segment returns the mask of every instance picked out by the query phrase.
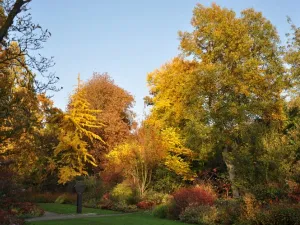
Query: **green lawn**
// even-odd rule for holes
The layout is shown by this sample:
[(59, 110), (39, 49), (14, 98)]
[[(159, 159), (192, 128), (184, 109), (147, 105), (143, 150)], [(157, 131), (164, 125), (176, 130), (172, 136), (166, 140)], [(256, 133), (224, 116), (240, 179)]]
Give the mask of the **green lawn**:
[[(45, 221), (31, 222), (26, 224), (33, 225), (97, 225), (156, 225), (184, 225), (185, 223), (163, 219), (156, 218), (148, 213), (143, 213), (139, 212), (137, 213), (129, 214), (125, 215), (93, 218), (81, 218), (61, 220)], [(48, 203), (42, 203), (38, 205), (40, 205), (44, 210), (64, 214), (69, 214), (75, 212), (76, 206), (71, 205)], [(110, 211), (98, 209), (84, 208), (83, 213), (111, 214), (119, 212)]]
[[(75, 214), (76, 212), (76, 205), (63, 204), (51, 203), (40, 203), (37, 205), (39, 205), (46, 211), (62, 214)], [(108, 210), (97, 209), (91, 208), (87, 208), (83, 207), (82, 212), (83, 213), (88, 213), (107, 214), (112, 214), (119, 213), (114, 211)]]
[(180, 222), (156, 218), (142, 213), (136, 213), (134, 214), (125, 215), (119, 216), (104, 217), (94, 218), (87, 218), (62, 220), (44, 221), (35, 222), (31, 222), (30, 225), (97, 225), (151, 225), (183, 225), (185, 224)]

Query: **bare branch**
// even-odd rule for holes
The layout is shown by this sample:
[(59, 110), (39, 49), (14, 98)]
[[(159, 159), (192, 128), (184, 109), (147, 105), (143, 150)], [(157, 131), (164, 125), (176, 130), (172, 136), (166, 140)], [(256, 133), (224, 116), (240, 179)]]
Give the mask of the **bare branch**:
[(10, 27), (12, 26), (14, 19), (17, 15), (17, 14), (21, 12), (21, 10), (22, 6), (30, 2), (32, 0), (16, 0), (15, 4), (14, 4), (12, 9), (9, 13), (6, 20), (3, 25), (0, 29), (0, 41), (1, 43), (7, 34)]

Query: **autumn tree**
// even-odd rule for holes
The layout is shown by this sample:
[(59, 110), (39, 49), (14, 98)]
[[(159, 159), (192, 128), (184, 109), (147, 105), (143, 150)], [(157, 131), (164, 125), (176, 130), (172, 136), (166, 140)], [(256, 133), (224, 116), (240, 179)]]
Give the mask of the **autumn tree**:
[(136, 186), (141, 197), (142, 198), (152, 183), (152, 176), (159, 165), (163, 165), (169, 170), (175, 173), (184, 180), (191, 180), (195, 177), (190, 168), (190, 164), (193, 153), (182, 145), (182, 141), (174, 129), (165, 129), (161, 131), (155, 127), (150, 125), (145, 121), (141, 127), (136, 132), (133, 137), (129, 140), (116, 146), (112, 151), (107, 154), (108, 163), (105, 172), (112, 173), (120, 173), (127, 179), (128, 179)]
[(284, 59), (287, 65), (287, 74), (289, 77), (289, 87), (288, 91), (290, 100), (287, 105), (286, 109), (287, 111), (288, 121), (285, 128), (285, 134), (289, 143), (289, 147), (296, 148), (296, 155), (291, 171), (293, 180), (300, 186), (300, 171), (299, 167), (300, 163), (300, 110), (300, 28), (293, 24), (290, 18), (288, 20), (291, 26), (291, 31), (288, 35), (288, 42), (286, 46)]
[[(46, 171), (48, 168), (48, 161), (51, 157), (56, 143), (56, 133), (51, 134), (51, 142), (45, 141), (44, 137), (49, 136), (46, 131), (48, 127), (49, 119), (60, 111), (54, 107), (50, 99), (44, 94), (37, 94), (34, 88), (34, 82), (30, 77), (26, 70), (16, 61), (12, 61), (9, 67), (0, 68), (7, 75), (1, 78), (6, 82), (0, 83), (0, 89), (1, 95), (0, 102), (2, 103), (0, 107), (1, 111), (0, 130), (0, 167), (5, 164), (15, 174), (15, 178), (22, 182), (27, 179), (36, 185), (40, 184), (45, 178), (46, 172), (41, 176), (36, 176), (41, 170), (41, 164)], [(10, 46), (18, 48), (17, 44)], [(19, 61), (23, 60), (21, 56)]]
[[(24, 152), (26, 152), (34, 150), (35, 155), (34, 157), (36, 160), (34, 164), (32, 164), (29, 171), (28, 168), (24, 175), (24, 181), (31, 185), (35, 186), (36, 189), (41, 189), (45, 187), (50, 185), (50, 189), (57, 185), (58, 176), (57, 175), (56, 159), (53, 154), (53, 149), (55, 149), (59, 142), (58, 138), (60, 131), (60, 124), (62, 121), (64, 115), (61, 109), (55, 107), (53, 101), (48, 97), (44, 94), (37, 94), (38, 104), (38, 111), (39, 125), (36, 130), (34, 135), (34, 139), (32, 142), (32, 148), (29, 150), (23, 149)], [(26, 168), (26, 161), (22, 168)], [(22, 148), (22, 144), (19, 144), (20, 148)]]
[(90, 152), (91, 150), (91, 145), (96, 141), (104, 142), (101, 137), (91, 130), (100, 128), (104, 125), (97, 120), (96, 115), (100, 111), (92, 109), (86, 98), (86, 92), (81, 87), (79, 78), (78, 87), (75, 93), (71, 96), (69, 105), (68, 106), (68, 111), (64, 115), (60, 126), (59, 143), (55, 149), (54, 154), (58, 157), (59, 177), (59, 183), (65, 183), (73, 179), (74, 177), (88, 174), (86, 167), (87, 164), (94, 166), (96, 166), (96, 161)]
[[(114, 83), (114, 81), (110, 78), (108, 74), (104, 74), (94, 73), (93, 77), (85, 83), (84, 82), (83, 88), (86, 93), (86, 99), (93, 109), (99, 110), (96, 115), (98, 120), (100, 120), (104, 125), (100, 129), (94, 130), (94, 133), (102, 137), (106, 144), (104, 145), (101, 143), (95, 144), (91, 153), (98, 162), (103, 160), (103, 154), (107, 153), (117, 145), (125, 140), (130, 136), (130, 132), (134, 124), (134, 114), (132, 110), (134, 99), (132, 95), (128, 92)], [(99, 166), (103, 165), (101, 162)]]
[(280, 126), (285, 118), (284, 109), (284, 101), (281, 96), (286, 85), (283, 66), (279, 49), (279, 38), (273, 25), (258, 12), (248, 9), (241, 12), (241, 16), (237, 17), (234, 11), (222, 8), (213, 3), (211, 7), (205, 7), (199, 4), (195, 8), (191, 24), (195, 29), (191, 32), (179, 32), (181, 52), (183, 58), (176, 58), (159, 69), (149, 74), (148, 79), (153, 107), (151, 111), (153, 118), (166, 126), (184, 127), (182, 135), (186, 137), (187, 143), (194, 151), (199, 152), (199, 160), (205, 159), (207, 153), (211, 152), (216, 155), (221, 154), (223, 161), (226, 165), (230, 179), (232, 183), (233, 194), (236, 198), (239, 194), (235, 184), (237, 174), (234, 163), (234, 156), (244, 144), (241, 134), (244, 128), (256, 121), (260, 121), (264, 124), (276, 124)]
[(289, 93), (291, 98), (299, 98), (300, 92), (300, 28), (293, 24), (290, 18), (288, 20), (291, 26), (291, 33), (287, 33), (288, 39), (287, 44), (285, 47), (285, 52), (284, 59), (288, 66), (287, 71), (287, 75), (289, 76), (290, 86)]
[[(24, 133), (30, 130), (38, 124), (38, 118), (36, 113), (38, 110), (38, 102), (37, 95), (34, 89), (34, 85), (29, 73), (18, 63), (20, 60), (24, 62), (24, 58), (20, 57), (17, 62), (15, 59), (10, 62), (9, 66), (4, 66), (0, 67), (2, 74), (0, 85), (0, 117), (0, 140), (2, 144), (7, 140), (16, 140)], [(13, 48), (17, 51), (18, 47), (16, 43), (10, 47)]]
[[(57, 90), (54, 85), (58, 78), (52, 74), (47, 74), (47, 70), (53, 65), (53, 61), (37, 54), (37, 51), (41, 49), (44, 42), (51, 36), (47, 30), (43, 30), (40, 25), (33, 23), (28, 6), (31, 0), (1, 0), (0, 3), (0, 128), (0, 141), (13, 137), (18, 138), (18, 135), (31, 126), (33, 126), (36, 120), (31, 112), (36, 110), (36, 95), (40, 92), (44, 92), (47, 90)], [(35, 73), (41, 74), (44, 78), (45, 83), (38, 80)]]
[[(12, 60), (17, 60), (20, 58), (24, 58), (24, 60), (18, 62), (31, 76), (34, 81), (34, 85), (35, 89), (42, 92), (48, 89), (53, 90), (57, 90), (54, 84), (56, 83), (58, 78), (52, 73), (47, 73), (48, 69), (54, 65), (52, 56), (50, 59), (39, 54), (35, 54), (43, 47), (43, 45), (52, 34), (47, 29), (43, 29), (39, 24), (33, 22), (29, 7), (28, 6), (31, 0), (1, 0), (0, 4), (0, 64), (3, 66), (7, 65)], [(18, 51), (12, 51), (10, 47), (12, 43), (18, 43)], [(35, 72), (37, 72), (44, 77), (45, 82), (42, 82), (37, 79)]]

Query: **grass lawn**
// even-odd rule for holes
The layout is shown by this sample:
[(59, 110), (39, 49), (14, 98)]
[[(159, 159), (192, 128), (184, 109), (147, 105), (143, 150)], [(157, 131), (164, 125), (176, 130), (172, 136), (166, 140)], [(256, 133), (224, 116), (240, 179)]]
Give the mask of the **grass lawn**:
[(156, 218), (150, 215), (149, 215), (142, 213), (137, 213), (133, 214), (118, 216), (104, 217), (94, 218), (83, 218), (63, 220), (43, 221), (35, 222), (31, 222), (30, 225), (97, 225), (151, 225), (184, 225), (185, 223), (163, 219)]
[[(46, 211), (62, 214), (76, 214), (76, 205), (65, 204), (49, 203), (39, 203), (38, 205)], [(91, 208), (87, 208), (83, 207), (82, 209), (82, 213), (88, 213), (107, 214), (115, 214), (120, 212), (114, 212), (116, 211), (97, 209)]]
[[(156, 225), (182, 225), (186, 224), (178, 221), (174, 221), (163, 219), (156, 218), (148, 213), (143, 213), (139, 212), (137, 213), (118, 216), (114, 216), (93, 218), (81, 218), (61, 220), (43, 221), (39, 221), (27, 223), (25, 224), (34, 225), (97, 225)], [(38, 205), (40, 205), (44, 210), (64, 214), (71, 214), (75, 212), (76, 206), (64, 204), (46, 203), (42, 203)], [(118, 213), (113, 211), (97, 209), (87, 208), (83, 208), (83, 213), (111, 214)]]

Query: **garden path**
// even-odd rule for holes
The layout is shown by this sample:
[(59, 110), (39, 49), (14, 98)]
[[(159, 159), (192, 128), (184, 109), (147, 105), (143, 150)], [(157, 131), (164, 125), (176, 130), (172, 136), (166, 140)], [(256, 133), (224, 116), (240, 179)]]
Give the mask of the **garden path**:
[(45, 211), (44, 215), (40, 217), (37, 217), (24, 220), (29, 222), (38, 221), (55, 220), (72, 219), (79, 218), (98, 217), (104, 217), (119, 216), (131, 214), (133, 213), (129, 213), (111, 214), (98, 214), (94, 213), (78, 214), (61, 214), (50, 212)]

